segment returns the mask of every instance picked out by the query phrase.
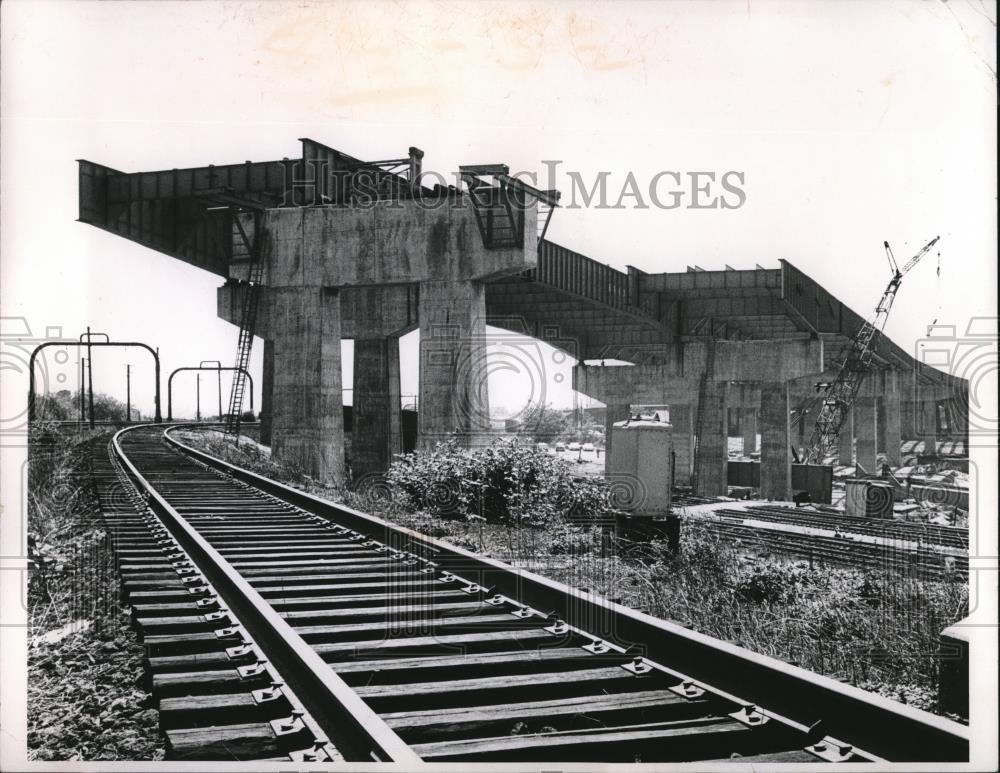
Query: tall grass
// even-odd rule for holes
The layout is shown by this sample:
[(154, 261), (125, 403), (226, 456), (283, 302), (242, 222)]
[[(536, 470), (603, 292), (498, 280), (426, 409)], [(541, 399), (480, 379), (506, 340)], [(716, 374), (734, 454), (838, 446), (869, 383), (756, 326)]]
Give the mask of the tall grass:
[(114, 558), (89, 478), (91, 453), (103, 453), (108, 431), (76, 433), (42, 422), (33, 425), (29, 447), (28, 544), (30, 564), (28, 588), (28, 624), (29, 628), (27, 744), (31, 760), (154, 760), (163, 758), (163, 747), (157, 736), (157, 713), (150, 708), (150, 696), (136, 684), (142, 673), (142, 652), (120, 600), (120, 587)]

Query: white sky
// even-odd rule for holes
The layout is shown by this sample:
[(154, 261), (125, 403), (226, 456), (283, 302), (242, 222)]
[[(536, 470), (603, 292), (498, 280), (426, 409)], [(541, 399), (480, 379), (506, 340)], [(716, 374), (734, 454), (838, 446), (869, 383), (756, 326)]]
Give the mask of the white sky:
[[(2, 10), (2, 314), (26, 317), (36, 336), (52, 325), (75, 337), (84, 327), (160, 346), (165, 377), (176, 366), (235, 357), (236, 329), (215, 317), (215, 276), (77, 222), (77, 158), (131, 171), (295, 157), (304, 135), (364, 158), (401, 157), (412, 144), (425, 150), (424, 167), (449, 174), (460, 164), (506, 162), (512, 169), (543, 172), (542, 160), (558, 159), (587, 179), (605, 170), (615, 197), (629, 171), (644, 185), (657, 171), (743, 171), (748, 202), (740, 210), (558, 210), (548, 238), (622, 269), (629, 263), (649, 272), (764, 265), (785, 257), (863, 315), (869, 314), (889, 277), (881, 244), (888, 238), (901, 264), (932, 236), (941, 234), (941, 278), (937, 280), (933, 256), (906, 278), (888, 327), (891, 337), (911, 349), (933, 320), (965, 328), (971, 316), (996, 314), (996, 202), (995, 5), (974, 0), (948, 2), (813, 2), (790, 3), (506, 3), (3, 2)], [(124, 361), (136, 364), (132, 395), (144, 412), (152, 410), (152, 382), (142, 354), (120, 356), (103, 352), (94, 387), (124, 397)], [(527, 387), (514, 376), (496, 376), (492, 402), (517, 407)], [(416, 391), (416, 344), (411, 336), (403, 350), (403, 393)], [(549, 371), (547, 400), (570, 404), (569, 373), (564, 365), (561, 385)], [(193, 375), (175, 399), (175, 414), (194, 414)], [(215, 405), (214, 376), (207, 376), (202, 407)], [(73, 358), (63, 369), (75, 388)], [(556, 181), (568, 197), (566, 177)]]

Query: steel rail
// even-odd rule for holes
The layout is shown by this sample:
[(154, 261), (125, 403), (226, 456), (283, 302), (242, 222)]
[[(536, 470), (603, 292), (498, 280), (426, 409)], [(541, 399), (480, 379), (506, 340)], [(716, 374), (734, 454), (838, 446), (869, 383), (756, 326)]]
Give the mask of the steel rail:
[(549, 611), (572, 626), (591, 631), (599, 627), (613, 643), (683, 673), (694, 680), (748, 700), (805, 728), (823, 728), (822, 732), (890, 762), (960, 762), (969, 760), (969, 730), (958, 723), (890, 700), (806, 670), (687, 629), (533, 573), (487, 558), (343, 505), (332, 503), (214, 457), (173, 438), (171, 426), (163, 434), (168, 443), (188, 456), (279, 499), (336, 524), (392, 544), (394, 548), (430, 558), (439, 567), (535, 609)]
[(124, 451), (121, 440), (126, 434), (152, 425), (141, 425), (120, 430), (114, 437), (111, 444), (116, 457), (146, 497), (148, 505), (161, 519), (168, 530), (250, 633), (324, 732), (348, 761), (417, 763), (421, 760), (398, 736), (322, 659), (207, 540), (203, 537), (157, 492)]

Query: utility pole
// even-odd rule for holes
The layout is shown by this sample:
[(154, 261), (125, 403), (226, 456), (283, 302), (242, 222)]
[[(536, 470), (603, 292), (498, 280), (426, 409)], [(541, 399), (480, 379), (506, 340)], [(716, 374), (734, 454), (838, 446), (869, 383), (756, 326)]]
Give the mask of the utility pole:
[(130, 388), (130, 371), (131, 365), (127, 363), (126, 368), (126, 424), (131, 423), (131, 411)]
[(162, 417), (160, 405), (160, 370), (159, 347), (156, 347), (154, 355), (154, 360), (156, 365), (155, 374), (155, 417), (154, 421), (159, 424), (162, 420)]
[(80, 361), (79, 401), (80, 422), (81, 428), (86, 418), (85, 413), (85, 381), (86, 365), (87, 359), (81, 356)]
[(200, 372), (196, 376), (196, 419), (199, 423), (201, 421), (200, 406)]
[(95, 429), (93, 384), (92, 361), (91, 335), (90, 328), (88, 325), (87, 330), (87, 359), (88, 387), (89, 425), (91, 429)]

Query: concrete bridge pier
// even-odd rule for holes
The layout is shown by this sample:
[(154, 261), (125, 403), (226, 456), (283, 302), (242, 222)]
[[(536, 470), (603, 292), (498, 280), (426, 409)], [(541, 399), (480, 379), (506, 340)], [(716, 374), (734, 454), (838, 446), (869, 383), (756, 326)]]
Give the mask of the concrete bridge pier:
[(740, 428), (743, 440), (743, 454), (747, 455), (757, 451), (758, 416), (755, 408), (746, 407), (741, 409), (741, 413)]
[(344, 468), (344, 434), (342, 401), (340, 300), (338, 290), (326, 287), (275, 288), (271, 290), (271, 316), (274, 341), (274, 373), (272, 450), (275, 457), (300, 469), (320, 482), (333, 484), (341, 482)]
[(853, 411), (849, 411), (843, 423), (839, 437), (838, 452), (838, 459), (840, 464), (844, 466), (851, 466), (854, 462), (854, 415)]
[(856, 463), (862, 467), (866, 472), (872, 473), (876, 471), (876, 463), (878, 427), (878, 397), (858, 397), (855, 401), (852, 410), (854, 417), (854, 429), (856, 441)]
[(387, 470), (394, 454), (402, 453), (402, 438), (399, 359), (399, 338), (392, 336), (382, 336), (375, 338), (354, 338), (353, 399), (351, 461), (352, 476), (356, 480), (371, 474), (379, 474)]
[(464, 446), (476, 446), (488, 441), (490, 427), (488, 386), (485, 290), (483, 282), (467, 281), (425, 281), (420, 284), (420, 401), (418, 432), (418, 448), (431, 448), (435, 443), (455, 437)]
[(260, 442), (264, 445), (270, 446), (272, 442), (272, 423), (274, 380), (274, 340), (265, 339), (263, 343), (263, 361), (261, 385), (261, 405), (259, 421)]
[(901, 430), (901, 437), (908, 440), (914, 438), (916, 434), (916, 416), (917, 411), (916, 404), (911, 400), (904, 399), (900, 402)]
[(969, 436), (969, 415), (971, 409), (968, 392), (962, 389), (949, 400), (950, 413), (949, 414), (953, 440), (962, 441), (968, 450)]
[(689, 404), (670, 404), (670, 414), (673, 431), (674, 477), (674, 485), (690, 485), (693, 470), (693, 449), (694, 445), (693, 406)]
[(886, 389), (878, 400), (877, 408), (878, 420), (878, 450), (885, 454), (887, 464), (891, 466), (899, 466), (902, 462), (901, 450), (902, 434), (901, 397), (900, 392), (895, 382), (895, 373), (887, 380)]
[(917, 431), (917, 436), (924, 442), (924, 453), (931, 454), (936, 453), (938, 434), (938, 410), (936, 401), (925, 400), (919, 403), (919, 417)]
[(711, 380), (705, 382), (704, 401), (698, 408), (701, 414), (698, 442), (698, 453), (695, 460), (697, 487), (696, 494), (700, 496), (723, 496), (727, 495), (728, 431), (726, 416), (728, 382)]
[(789, 383), (789, 410), (795, 412), (792, 422), (793, 426), (791, 440), (800, 458), (804, 457), (811, 439), (816, 420), (815, 409), (815, 394), (811, 384), (804, 386), (796, 381)]
[[(606, 458), (610, 458), (612, 445), (613, 431), (612, 431), (614, 423), (623, 421), (629, 417), (629, 403), (612, 402), (606, 404), (605, 431), (605, 450)], [(671, 409), (671, 423), (674, 419), (673, 412)]]
[(791, 498), (791, 420), (790, 415), (791, 405), (789, 385), (787, 381), (770, 381), (761, 383), (760, 411), (761, 443), (760, 494), (762, 498), (789, 502)]

